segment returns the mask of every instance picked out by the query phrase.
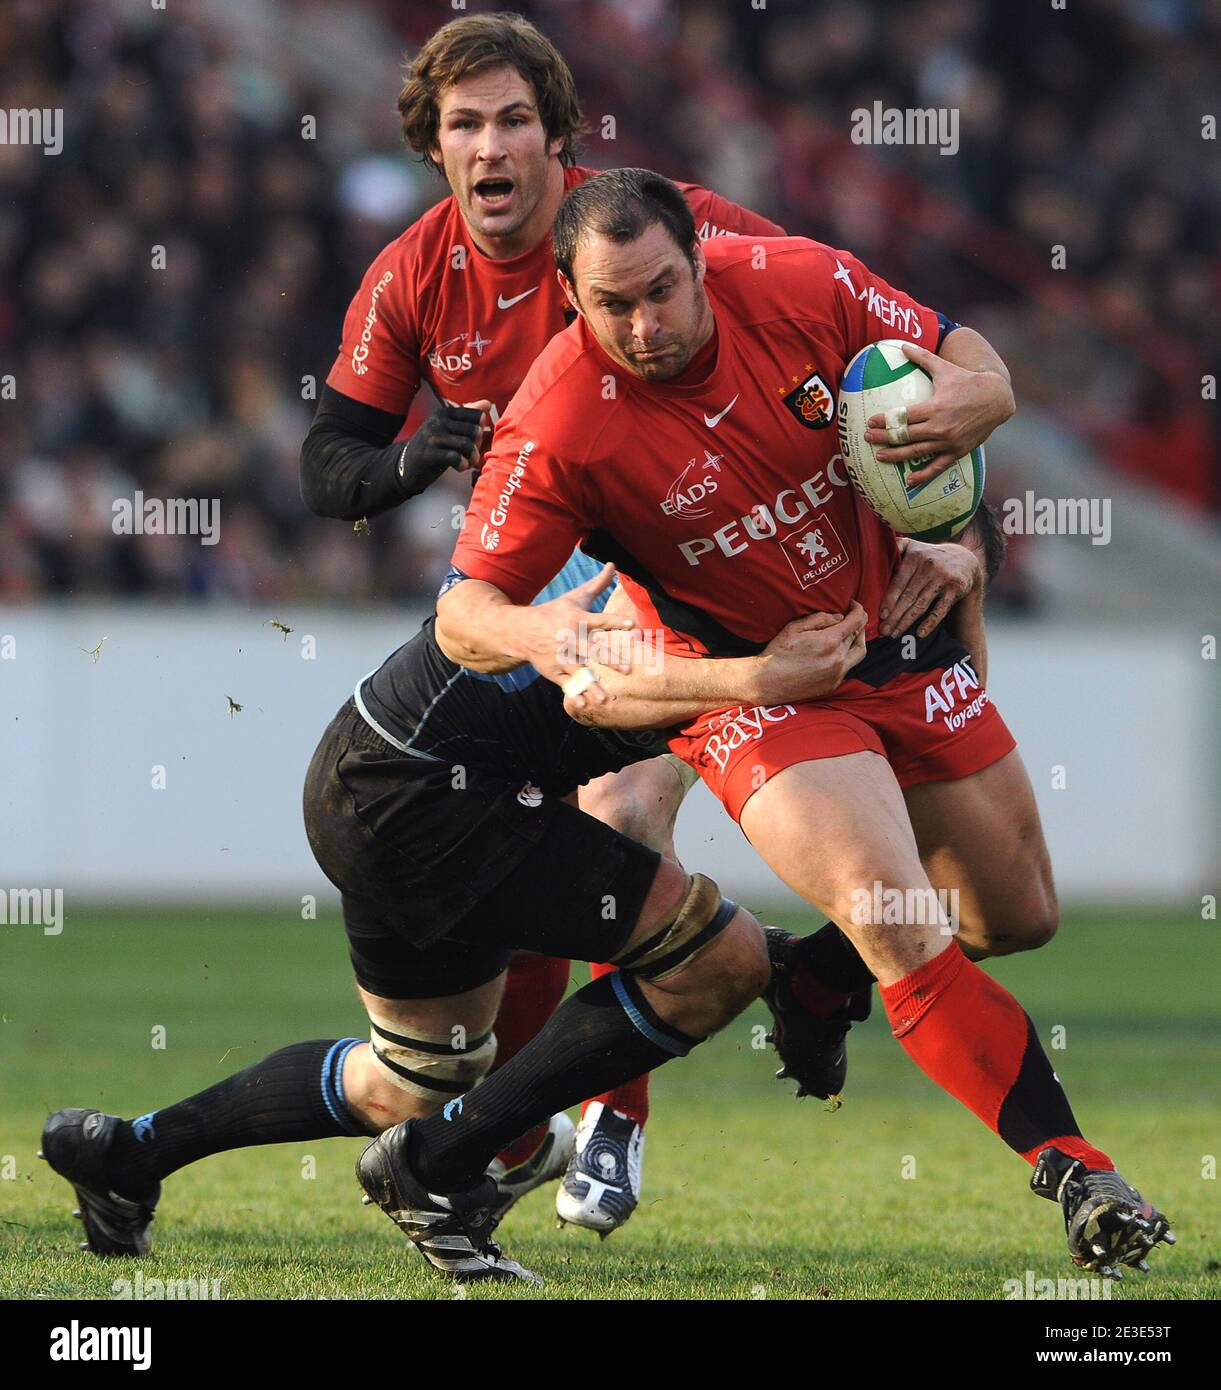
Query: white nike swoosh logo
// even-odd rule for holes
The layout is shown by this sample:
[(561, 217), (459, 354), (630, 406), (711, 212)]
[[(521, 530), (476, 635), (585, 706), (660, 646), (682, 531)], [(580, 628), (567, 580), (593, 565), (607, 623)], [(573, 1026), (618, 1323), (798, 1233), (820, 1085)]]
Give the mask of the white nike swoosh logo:
[(498, 306), (501, 310), (509, 308), (535, 292), (540, 286), (535, 287), (511, 298), (506, 299), (503, 295), (498, 296)]
[(710, 416), (705, 413), (704, 418), (706, 425), (710, 428), (715, 428), (724, 417), (732, 408), (739, 397), (740, 393), (738, 393), (723, 410), (714, 416)]

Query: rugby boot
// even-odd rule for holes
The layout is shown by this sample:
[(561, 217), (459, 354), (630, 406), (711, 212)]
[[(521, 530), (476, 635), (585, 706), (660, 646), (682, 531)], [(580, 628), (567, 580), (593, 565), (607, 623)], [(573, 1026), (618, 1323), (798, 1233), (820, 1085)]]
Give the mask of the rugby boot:
[(1159, 1242), (1172, 1245), (1176, 1242), (1167, 1219), (1116, 1171), (1088, 1169), (1082, 1162), (1049, 1145), (1038, 1153), (1030, 1188), (1040, 1196), (1059, 1202), (1064, 1216), (1070, 1256), (1076, 1265), (1109, 1278), (1122, 1279), (1121, 1265), (1147, 1272), (1146, 1254)]
[(356, 1164), (356, 1175), (365, 1193), (365, 1202), (381, 1208), (436, 1271), (460, 1283), (481, 1280), (518, 1281), (541, 1285), (541, 1277), (505, 1256), (491, 1237), (496, 1221), (495, 1210), (500, 1196), (495, 1180), (485, 1174), (475, 1186), (460, 1193), (431, 1194), (412, 1172), (407, 1155), (413, 1119), (389, 1128), (365, 1147)]
[(798, 1000), (793, 983), (800, 937), (781, 928), (767, 927), (765, 933), (772, 974), (763, 997), (773, 1017), (773, 1026), (765, 1040), (774, 1046), (783, 1064), (776, 1074), (779, 1079), (791, 1078), (798, 1082), (797, 1097), (816, 1096), (829, 1102), (834, 1109), (839, 1107), (847, 1073), (846, 1037), (853, 1023), (869, 1017), (873, 990), (863, 990), (853, 994), (845, 1005), (825, 1018), (815, 1015)]
[(51, 1115), (44, 1126), (39, 1153), (54, 1171), (71, 1183), (79, 1206), (73, 1215), (82, 1221), (85, 1238), (79, 1247), (101, 1256), (143, 1256), (150, 1247), (149, 1229), (160, 1194), (160, 1183), (139, 1199), (125, 1197), (113, 1190), (108, 1169), (108, 1156), (117, 1128), (122, 1122), (120, 1117), (89, 1109), (64, 1108)]
[(570, 1224), (597, 1231), (604, 1239), (627, 1222), (639, 1203), (645, 1134), (642, 1126), (630, 1117), (598, 1101), (588, 1106), (576, 1133), (575, 1147), (556, 1198), (556, 1211), (561, 1225)]

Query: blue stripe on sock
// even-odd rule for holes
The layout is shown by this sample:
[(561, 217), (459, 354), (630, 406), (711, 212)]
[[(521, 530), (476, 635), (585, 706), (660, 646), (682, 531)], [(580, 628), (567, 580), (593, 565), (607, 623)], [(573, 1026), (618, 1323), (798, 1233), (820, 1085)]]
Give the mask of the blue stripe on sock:
[(686, 1056), (691, 1048), (682, 1044), (672, 1035), (661, 1031), (647, 1020), (629, 994), (620, 972), (615, 972), (610, 978), (617, 998), (632, 1023), (646, 1038), (665, 1051), (676, 1057)]
[(365, 1132), (349, 1111), (344, 1097), (342, 1079), (342, 1068), (348, 1052), (363, 1040), (358, 1038), (347, 1038), (336, 1041), (329, 1050), (323, 1062), (321, 1075), (322, 1097), (332, 1118), (346, 1134), (358, 1136)]

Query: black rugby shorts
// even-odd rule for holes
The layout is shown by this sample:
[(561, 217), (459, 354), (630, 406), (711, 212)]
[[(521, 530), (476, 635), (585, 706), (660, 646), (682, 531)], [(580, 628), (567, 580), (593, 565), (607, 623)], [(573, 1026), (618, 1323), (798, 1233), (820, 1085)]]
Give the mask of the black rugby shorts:
[(340, 891), (351, 958), (358, 982), (371, 993), (394, 999), (431, 998), (464, 992), (497, 977), (517, 949), (599, 962), (615, 954), (629, 937), (659, 865), (659, 855), (565, 803), (471, 766), (460, 768), (403, 753), (377, 734), (349, 699), (328, 726), (310, 763), (304, 790), (305, 829), (319, 866)]

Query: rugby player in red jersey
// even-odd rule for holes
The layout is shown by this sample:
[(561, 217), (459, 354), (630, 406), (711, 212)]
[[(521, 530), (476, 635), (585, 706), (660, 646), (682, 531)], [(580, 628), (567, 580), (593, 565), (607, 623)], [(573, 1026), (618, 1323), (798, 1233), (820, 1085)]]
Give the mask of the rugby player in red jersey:
[[(491, 673), (528, 661), (551, 680), (583, 690), (585, 720), (615, 719), (578, 635), (565, 643), (524, 604), (574, 543), (617, 566), (636, 609), (675, 658), (740, 656), (754, 651), (784, 622), (805, 613), (865, 609), (867, 656), (831, 695), (811, 701), (724, 709), (690, 722), (669, 744), (697, 770), (777, 875), (839, 925), (876, 978), (893, 1032), (918, 1067), (967, 1106), (1034, 1167), (1033, 1190), (1061, 1203), (1073, 1260), (1091, 1270), (1138, 1264), (1169, 1226), (1083, 1135), (1029, 1018), (1015, 999), (974, 962), (984, 956), (1041, 944), (1055, 932), (1057, 911), (1048, 856), (1030, 783), (1010, 735), (963, 647), (945, 629), (894, 631), (886, 597), (900, 553), (895, 536), (860, 499), (844, 474), (833, 427), (835, 394), (847, 363), (866, 343), (900, 335), (934, 379), (934, 396), (910, 418), (891, 456), (934, 455), (933, 473), (981, 443), (1014, 409), (1006, 369), (986, 341), (886, 284), (850, 254), (801, 238), (751, 239), (701, 246), (679, 190), (648, 170), (610, 170), (568, 196), (552, 230), (560, 280), (581, 318), (540, 356), (502, 421), (454, 553), (453, 583), (438, 605), (437, 642), (454, 662)], [(413, 1132), (412, 1171), (434, 1191), (468, 1174), (487, 1135), (458, 1118), (442, 1130), (425, 1120)], [(703, 461), (708, 484), (698, 506), (684, 505), (675, 486)], [(959, 923), (938, 908), (937, 889), (957, 891)]]
[[(595, 173), (575, 162), (582, 120), (572, 76), (560, 54), (537, 29), (515, 14), (489, 14), (459, 18), (435, 32), (415, 57), (398, 101), (406, 143), (446, 179), (452, 192), (376, 256), (350, 304), (340, 347), (302, 451), (301, 490), (310, 508), (322, 515), (355, 520), (384, 512), (423, 491), (451, 467), (464, 471), (478, 464), (486, 427), (494, 425), (539, 352), (574, 316), (555, 277), (549, 230), (563, 195)], [(556, 1201), (562, 1218), (607, 1233), (628, 1218), (638, 1199), (648, 1095), (646, 1076), (586, 1102), (576, 1141), (564, 1115), (534, 1129), (499, 1156), (507, 1186), (521, 1192), (569, 1169)], [(635, 765), (581, 789), (581, 807), (634, 839), (671, 854), (673, 819), (694, 775), (675, 757)], [(536, 1032), (563, 995), (570, 975), (567, 961), (523, 953), (513, 961), (496, 1025), (498, 1065), (514, 1055)], [(700, 237), (783, 234), (779, 226), (696, 185), (683, 185)], [(579, 554), (562, 559), (538, 590), (548, 599), (597, 574), (598, 566)], [(409, 440), (396, 439), (422, 383), (430, 387), (440, 403)], [(411, 1094), (422, 1110), (438, 1098)]]

